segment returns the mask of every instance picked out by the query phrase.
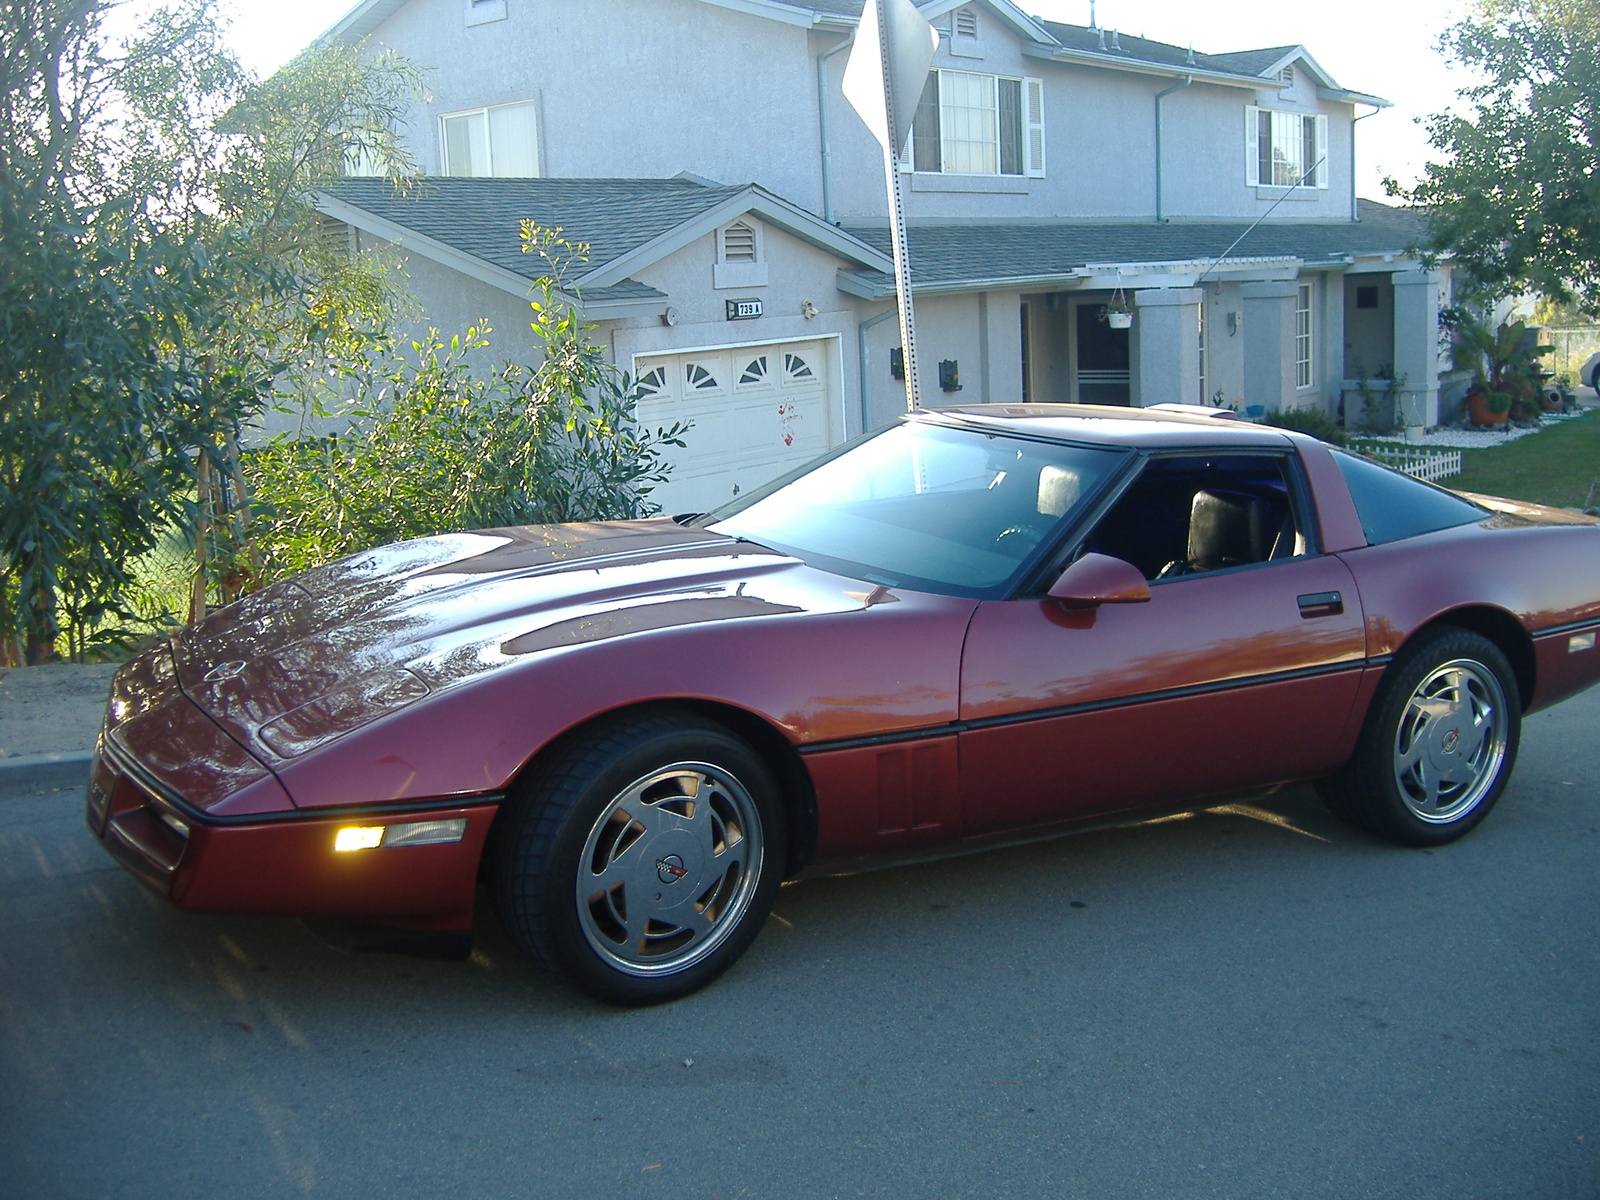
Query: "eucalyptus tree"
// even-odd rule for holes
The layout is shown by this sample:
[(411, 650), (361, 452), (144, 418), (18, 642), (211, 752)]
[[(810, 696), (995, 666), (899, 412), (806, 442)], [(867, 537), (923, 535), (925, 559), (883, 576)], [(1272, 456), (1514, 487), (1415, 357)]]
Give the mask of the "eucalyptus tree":
[(196, 527), (195, 480), (221, 461), (230, 433), (271, 398), (275, 378), (297, 361), (358, 355), (383, 331), (393, 293), (384, 270), (330, 245), (310, 200), (315, 190), (355, 155), (405, 171), (396, 129), (418, 74), (404, 63), (343, 48), (314, 49), (263, 83), (251, 80), (227, 52), (208, 0), (148, 9), (133, 35), (118, 39), (106, 32), (113, 0), (8, 0), (0, 25), (0, 657), (38, 662), (54, 651), (64, 619), (78, 634), (125, 614), (130, 564), (168, 529)]

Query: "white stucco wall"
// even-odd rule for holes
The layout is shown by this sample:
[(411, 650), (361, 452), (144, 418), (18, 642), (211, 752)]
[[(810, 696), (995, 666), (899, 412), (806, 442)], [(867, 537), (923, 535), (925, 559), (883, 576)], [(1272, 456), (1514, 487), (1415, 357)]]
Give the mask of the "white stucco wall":
[(378, 28), (371, 41), (431, 68), (427, 99), (412, 106), (409, 140), (425, 172), (440, 170), (439, 116), (482, 106), (536, 100), (539, 106), (541, 174), (553, 177), (668, 177), (686, 170), (725, 183), (757, 182), (799, 204), (816, 207), (820, 177), (814, 71), (806, 30), (691, 0), (507, 0), (507, 19), (468, 28), (461, 0), (413, 0)]
[[(1183, 80), (1051, 62), (1023, 55), (1020, 41), (992, 21), (983, 59), (953, 56), (942, 40), (934, 67), (1043, 80), (1045, 104), (1046, 170), (1045, 178), (956, 176), (908, 172), (905, 209), (910, 220), (1009, 219), (1151, 220), (1156, 216), (1155, 96)], [(1297, 72), (1297, 85), (1281, 93), (1196, 83), (1163, 99), (1163, 208), (1166, 219), (1252, 221), (1270, 210), (1271, 222), (1347, 220), (1351, 218), (1350, 149), (1352, 106), (1319, 99), (1310, 78)], [(1246, 109), (1251, 105), (1328, 116), (1327, 188), (1295, 189), (1273, 209), (1287, 189), (1248, 187), (1246, 172)], [(829, 60), (830, 137), (835, 217), (843, 221), (884, 217), (887, 212), (880, 150), (839, 92), (846, 53)]]
[[(460, 0), (413, 0), (379, 27), (372, 40), (432, 69), (427, 99), (412, 106), (409, 140), (425, 172), (440, 170), (439, 116), (467, 109), (532, 100), (538, 102), (541, 173), (558, 177), (666, 177), (685, 170), (725, 183), (754, 181), (816, 212), (822, 209), (822, 142), (816, 57), (844, 39), (838, 32), (818, 32), (692, 0), (507, 0), (507, 19), (468, 28)], [(985, 9), (980, 57), (953, 54), (944, 38), (935, 67), (1044, 80), (1046, 175), (1043, 179), (913, 174), (908, 177), (908, 215), (913, 219), (1151, 219), (1155, 214), (1155, 95), (1180, 80), (1066, 64), (1025, 56), (1018, 35)], [(1196, 83), (1164, 100), (1164, 210), (1174, 220), (1253, 220), (1269, 208), (1283, 190), (1246, 187), (1245, 110), (1250, 103), (1329, 116), (1328, 188), (1298, 190), (1273, 211), (1271, 221), (1330, 221), (1350, 218), (1351, 105), (1319, 100), (1312, 82), (1301, 73), (1294, 88), (1279, 93)], [(830, 57), (826, 95), (835, 219), (881, 218), (886, 212), (880, 150), (839, 90), (848, 52)]]

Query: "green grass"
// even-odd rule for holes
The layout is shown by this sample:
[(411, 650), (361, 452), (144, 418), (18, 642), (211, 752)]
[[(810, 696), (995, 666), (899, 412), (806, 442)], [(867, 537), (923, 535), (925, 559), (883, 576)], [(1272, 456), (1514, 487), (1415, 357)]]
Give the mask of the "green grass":
[[(1600, 410), (1590, 410), (1581, 418), (1550, 425), (1540, 432), (1492, 449), (1463, 450), (1463, 472), (1442, 482), (1450, 489), (1488, 494), (1567, 508), (1584, 507), (1592, 484), (1600, 474)], [(1600, 488), (1596, 488), (1596, 501), (1600, 503)]]

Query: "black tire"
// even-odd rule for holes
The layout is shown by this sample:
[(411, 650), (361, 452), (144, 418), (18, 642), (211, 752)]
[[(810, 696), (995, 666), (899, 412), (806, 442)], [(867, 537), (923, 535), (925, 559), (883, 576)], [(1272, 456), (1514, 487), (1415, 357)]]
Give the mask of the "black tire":
[(786, 861), (787, 831), (777, 783), (759, 755), (724, 727), (689, 714), (663, 710), (600, 723), (558, 748), (506, 799), (491, 859), (490, 884), (507, 932), (522, 948), (593, 996), (618, 1005), (648, 1005), (676, 999), (707, 985), (731, 965), (754, 940), (776, 897)]
[(1498, 800), (1511, 774), (1519, 741), (1521, 704), (1514, 673), (1501, 650), (1480, 634), (1443, 625), (1423, 632), (1403, 647), (1389, 667), (1370, 708), (1351, 761), (1338, 774), (1319, 782), (1318, 789), (1326, 805), (1337, 815), (1379, 837), (1409, 846), (1437, 846), (1460, 838), (1480, 823)]

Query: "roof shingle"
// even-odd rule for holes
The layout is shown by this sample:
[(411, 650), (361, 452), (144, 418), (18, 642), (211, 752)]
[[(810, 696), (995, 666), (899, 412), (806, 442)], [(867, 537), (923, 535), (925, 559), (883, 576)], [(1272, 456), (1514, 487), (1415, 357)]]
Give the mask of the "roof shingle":
[[(1229, 252), (1229, 248), (1248, 228), (1247, 224), (1204, 223), (1072, 224), (987, 224), (912, 226), (907, 233), (914, 284), (948, 288), (962, 283), (1063, 275), (1095, 263), (1187, 263), (1229, 253), (1229, 258), (1296, 257), (1308, 263), (1332, 262), (1351, 254), (1403, 253), (1426, 238), (1426, 218), (1419, 212), (1361, 200), (1361, 222), (1260, 224)], [(888, 252), (890, 237), (886, 226), (849, 227), (849, 233)], [(858, 278), (892, 288), (892, 282), (880, 272), (857, 271)]]
[(535, 280), (549, 271), (540, 257), (522, 252), (521, 222), (528, 219), (545, 228), (560, 228), (569, 241), (588, 245), (588, 263), (577, 271), (583, 276), (633, 251), (745, 190), (742, 186), (710, 186), (688, 179), (528, 179), (433, 177), (413, 180), (400, 189), (384, 178), (344, 178), (326, 188), (327, 194), (434, 240), (516, 274)]

